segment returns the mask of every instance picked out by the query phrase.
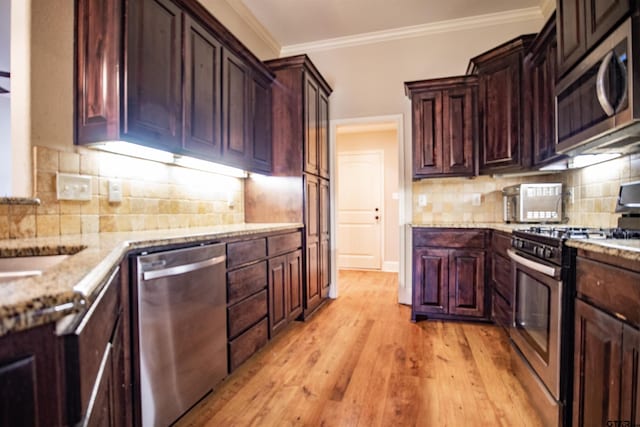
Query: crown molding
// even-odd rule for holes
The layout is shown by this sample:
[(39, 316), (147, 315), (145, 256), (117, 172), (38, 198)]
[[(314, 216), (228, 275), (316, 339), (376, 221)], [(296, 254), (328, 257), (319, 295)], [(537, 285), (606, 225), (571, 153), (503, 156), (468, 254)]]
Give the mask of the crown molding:
[(556, 8), (556, 1), (554, 0), (540, 0), (540, 6), (541, 12), (545, 19), (545, 20), (549, 18)]
[(245, 5), (241, 0), (224, 0), (256, 34), (257, 36), (276, 52), (281, 52), (281, 46), (277, 40), (273, 36)]
[(321, 51), (389, 41), (471, 29), (543, 18), (540, 7), (531, 7), (503, 12), (473, 16), (419, 25), (353, 35), (322, 40), (306, 43), (295, 44), (282, 46), (281, 51), (281, 56), (288, 56), (304, 52)]

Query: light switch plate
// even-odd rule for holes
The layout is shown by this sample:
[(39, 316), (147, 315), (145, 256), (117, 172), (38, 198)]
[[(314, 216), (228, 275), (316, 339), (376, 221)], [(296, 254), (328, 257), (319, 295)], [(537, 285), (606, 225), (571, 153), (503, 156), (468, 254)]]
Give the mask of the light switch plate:
[(91, 201), (92, 190), (91, 183), (91, 176), (74, 174), (57, 173), (56, 178), (56, 182), (57, 200)]
[(117, 179), (110, 179), (108, 182), (108, 201), (111, 203), (117, 203), (122, 202), (122, 185), (121, 180)]
[(418, 197), (418, 205), (421, 207), (423, 207), (427, 205), (427, 195), (425, 194), (420, 194)]
[(473, 193), (471, 196), (471, 202), (472, 206), (480, 206), (481, 204), (481, 194), (479, 193)]

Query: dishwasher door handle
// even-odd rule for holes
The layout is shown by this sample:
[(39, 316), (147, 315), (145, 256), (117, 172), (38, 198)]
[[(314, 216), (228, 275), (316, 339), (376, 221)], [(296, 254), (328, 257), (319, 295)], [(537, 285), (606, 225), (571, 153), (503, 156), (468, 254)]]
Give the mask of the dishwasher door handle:
[(201, 269), (222, 263), (226, 260), (226, 256), (224, 255), (193, 263), (175, 266), (164, 269), (145, 272), (143, 274), (143, 280), (150, 280), (183, 274)]

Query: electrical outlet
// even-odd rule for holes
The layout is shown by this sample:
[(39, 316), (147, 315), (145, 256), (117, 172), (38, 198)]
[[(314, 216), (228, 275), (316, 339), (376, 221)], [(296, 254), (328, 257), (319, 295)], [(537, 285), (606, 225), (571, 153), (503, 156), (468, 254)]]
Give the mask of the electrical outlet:
[(481, 194), (479, 193), (473, 193), (471, 196), (471, 202), (472, 206), (480, 206), (481, 204)]
[(575, 189), (574, 187), (570, 187), (568, 190), (569, 202), (570, 204), (574, 204), (575, 200)]
[(418, 205), (421, 207), (423, 207), (427, 205), (427, 195), (425, 194), (420, 194), (418, 197)]

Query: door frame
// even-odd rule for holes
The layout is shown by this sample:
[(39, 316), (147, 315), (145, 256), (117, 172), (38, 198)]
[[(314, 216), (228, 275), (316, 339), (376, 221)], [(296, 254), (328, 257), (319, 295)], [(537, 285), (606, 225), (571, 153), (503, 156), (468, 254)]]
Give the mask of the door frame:
[[(385, 191), (384, 193), (385, 183), (384, 175), (385, 169), (385, 160), (384, 151), (382, 150), (369, 149), (360, 151), (345, 151), (338, 153), (336, 148), (336, 167), (338, 163), (339, 154), (347, 155), (370, 154), (379, 155), (381, 160), (380, 169), (381, 183), (381, 187), (378, 189), (381, 203), (380, 209), (382, 218), (379, 224), (380, 242), (378, 250), (380, 261), (379, 271), (383, 271), (385, 239), (384, 235), (386, 215), (384, 207), (385, 203)], [(338, 224), (336, 222), (336, 254), (335, 263), (337, 269), (338, 259), (337, 246), (339, 242), (337, 231)], [(336, 188), (335, 206), (338, 207), (338, 189)], [(336, 177), (338, 177), (337, 172), (336, 175), (331, 175)], [(337, 219), (337, 209), (336, 211), (336, 221)]]
[[(336, 170), (336, 139), (337, 127), (341, 125), (389, 123), (395, 123), (397, 134), (399, 184), (399, 246), (398, 301), (403, 304), (411, 305), (411, 236), (412, 204), (411, 167), (412, 158), (411, 151), (411, 141), (405, 142), (405, 135), (411, 135), (410, 129), (404, 128), (410, 124), (409, 120), (405, 121), (403, 116), (411, 117), (410, 104), (407, 102), (406, 113), (399, 114), (343, 119), (330, 119), (330, 170), (331, 176), (335, 176)], [(330, 184), (331, 200), (330, 218), (331, 222), (331, 253), (332, 259), (337, 259), (337, 253), (335, 237), (337, 233), (336, 221), (337, 215), (335, 200), (335, 181), (331, 180)], [(337, 263), (333, 262), (331, 268), (331, 281), (329, 297), (334, 298), (338, 297), (339, 292), (337, 281)]]

